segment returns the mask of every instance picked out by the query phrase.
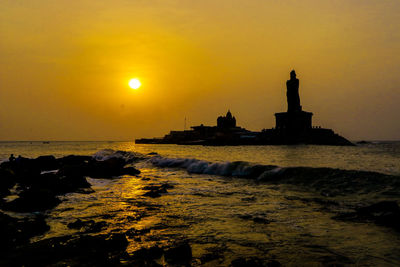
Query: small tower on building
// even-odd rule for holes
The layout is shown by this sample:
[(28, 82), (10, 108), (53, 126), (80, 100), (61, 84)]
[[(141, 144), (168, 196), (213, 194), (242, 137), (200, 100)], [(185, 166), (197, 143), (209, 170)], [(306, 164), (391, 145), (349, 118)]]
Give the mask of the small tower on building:
[(229, 109), (226, 115), (227, 116), (219, 116), (217, 119), (217, 127), (220, 128), (235, 128), (236, 126), (236, 120), (235, 118), (231, 113)]

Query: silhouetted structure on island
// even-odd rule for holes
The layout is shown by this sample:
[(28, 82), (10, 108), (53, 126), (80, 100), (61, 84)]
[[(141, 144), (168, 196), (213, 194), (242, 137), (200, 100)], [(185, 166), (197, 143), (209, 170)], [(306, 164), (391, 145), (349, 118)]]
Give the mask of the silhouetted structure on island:
[(296, 74), (293, 69), (290, 74), (290, 80), (286, 81), (287, 93), (286, 91), (288, 107), (287, 112), (275, 113), (276, 123), (275, 128), (269, 129), (265, 129), (260, 132), (255, 132), (249, 131), (236, 125), (236, 119), (228, 109), (226, 116), (219, 116), (217, 119), (217, 126), (205, 126), (202, 124), (199, 126), (191, 126), (192, 130), (176, 131), (172, 131), (162, 138), (140, 139), (136, 139), (136, 143), (171, 144), (181, 144), (222, 145), (278, 145), (301, 144), (336, 145), (353, 145), (350, 141), (339, 135), (334, 133), (332, 129), (327, 129), (312, 126), (312, 119), (313, 113), (309, 112), (303, 111), (300, 104), (299, 89), (299, 79), (296, 78)]
[(287, 91), (287, 98), (288, 108), (287, 112), (275, 113), (276, 121), (276, 129), (282, 132), (295, 132), (296, 134), (305, 132), (312, 128), (312, 113), (303, 111), (300, 102), (299, 91), (298, 93), (299, 85), (299, 81), (296, 77), (296, 73), (293, 69), (290, 74), (290, 80), (286, 81)]
[(232, 128), (236, 127), (236, 119), (231, 113), (229, 109), (225, 117), (223, 116), (219, 116), (217, 120), (217, 127), (220, 128)]
[(276, 121), (276, 125), (275, 130), (280, 138), (276, 139), (282, 139), (288, 142), (295, 141), (293, 142), (300, 141), (312, 130), (312, 117), (313, 113), (304, 111), (302, 110), (302, 106), (300, 105), (299, 88), (299, 81), (296, 77), (295, 69), (290, 72), (290, 80), (286, 81), (287, 93), (286, 91), (288, 108), (286, 112), (275, 113)]

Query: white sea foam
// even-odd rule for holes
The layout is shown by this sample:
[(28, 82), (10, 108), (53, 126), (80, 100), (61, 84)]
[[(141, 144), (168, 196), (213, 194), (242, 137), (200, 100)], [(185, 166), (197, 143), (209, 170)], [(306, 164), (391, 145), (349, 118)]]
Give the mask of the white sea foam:
[(244, 177), (254, 176), (258, 177), (259, 174), (269, 171), (276, 167), (274, 166), (252, 165), (246, 162), (237, 161), (235, 162), (220, 162), (214, 163), (196, 159), (190, 158), (167, 158), (159, 156), (155, 156), (149, 159), (149, 161), (156, 166), (161, 167), (170, 167), (181, 168), (186, 169), (189, 173), (204, 174), (227, 176)]
[(107, 160), (111, 158), (121, 158), (128, 162), (131, 161), (133, 161), (139, 158), (142, 158), (143, 156), (142, 154), (134, 152), (124, 151), (119, 151), (121, 150), (116, 151), (111, 149), (103, 149), (105, 150), (101, 150), (92, 155), (93, 158), (97, 160), (102, 161)]

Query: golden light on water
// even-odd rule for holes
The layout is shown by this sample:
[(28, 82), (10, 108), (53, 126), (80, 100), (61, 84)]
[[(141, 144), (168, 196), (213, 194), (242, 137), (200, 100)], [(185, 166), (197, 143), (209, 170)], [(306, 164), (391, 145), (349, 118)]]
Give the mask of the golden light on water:
[(137, 89), (141, 86), (141, 82), (137, 79), (136, 78), (132, 79), (129, 81), (129, 85), (131, 88), (136, 90)]

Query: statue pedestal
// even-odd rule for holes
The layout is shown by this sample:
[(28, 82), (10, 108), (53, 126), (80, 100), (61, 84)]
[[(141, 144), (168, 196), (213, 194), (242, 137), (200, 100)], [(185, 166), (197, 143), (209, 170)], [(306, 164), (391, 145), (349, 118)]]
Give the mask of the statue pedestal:
[(312, 117), (313, 113), (309, 112), (301, 111), (294, 112), (285, 112), (275, 113), (276, 121), (276, 130), (283, 133), (293, 135), (303, 134), (307, 131), (312, 128)]

